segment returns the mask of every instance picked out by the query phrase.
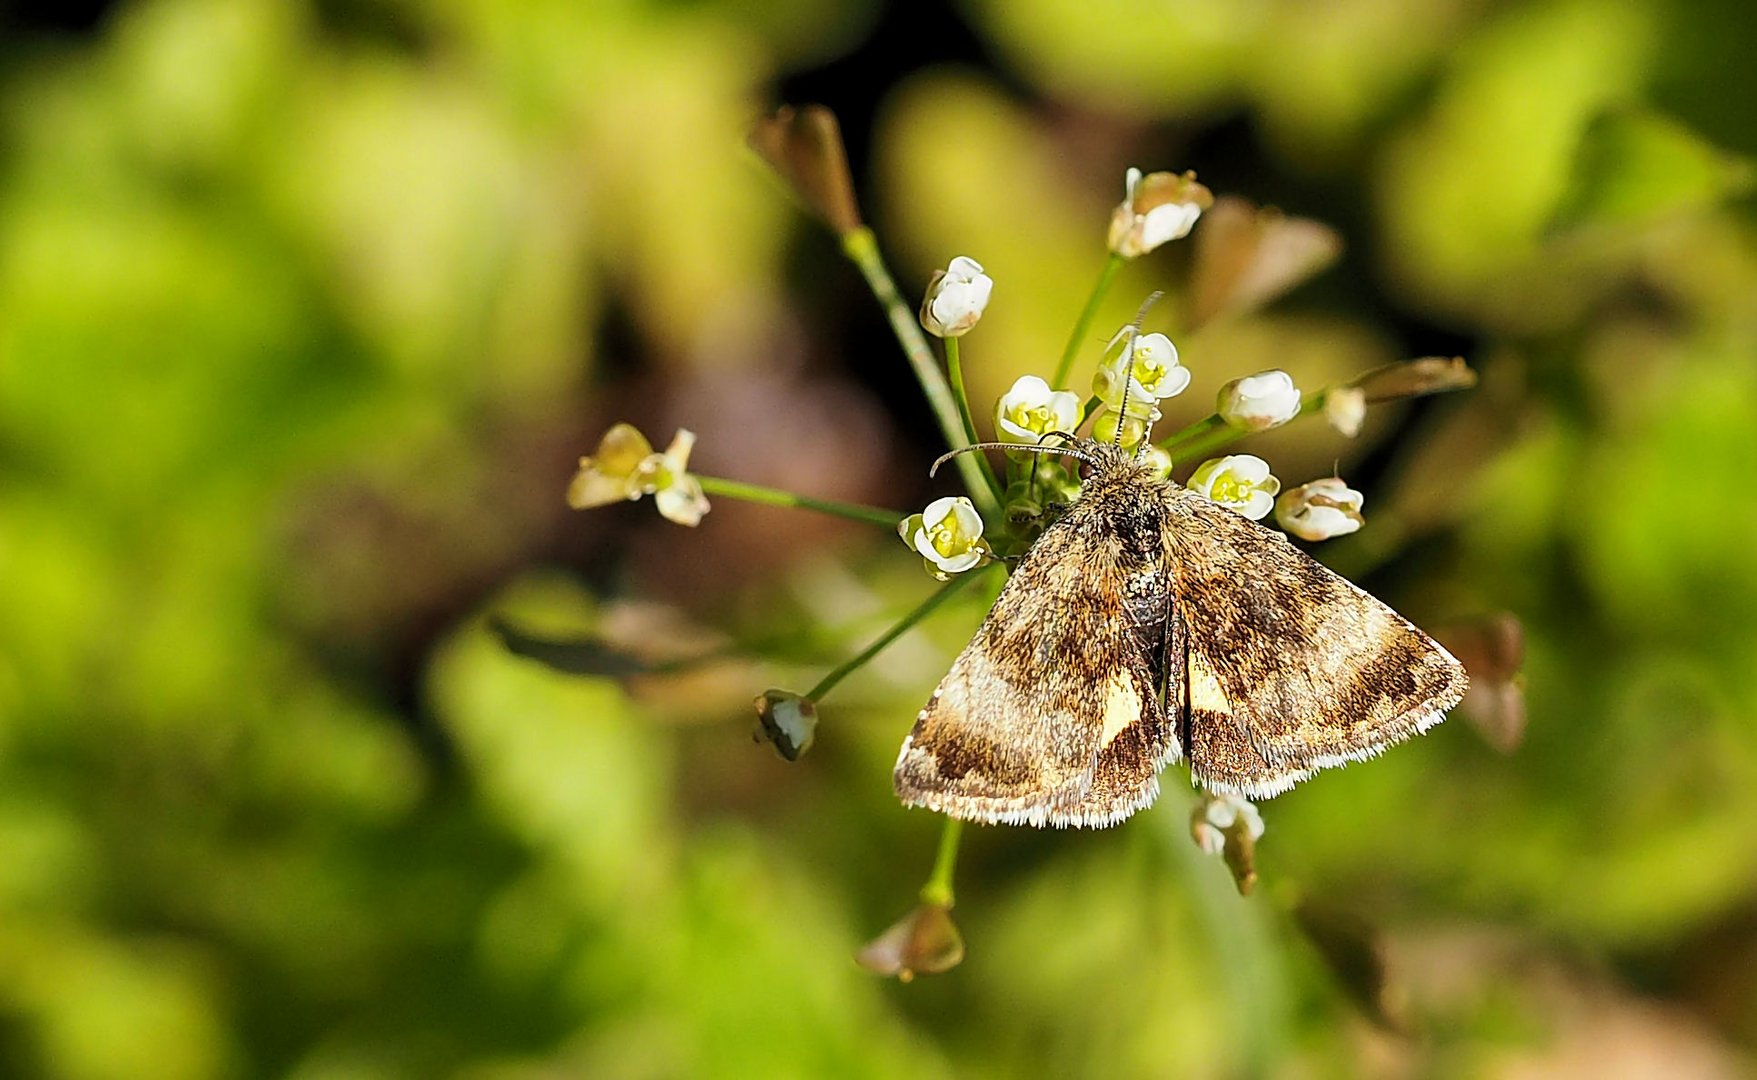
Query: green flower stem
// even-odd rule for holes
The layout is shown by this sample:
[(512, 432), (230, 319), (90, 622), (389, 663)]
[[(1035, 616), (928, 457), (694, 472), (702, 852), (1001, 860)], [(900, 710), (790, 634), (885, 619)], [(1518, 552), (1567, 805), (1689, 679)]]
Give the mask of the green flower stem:
[(1075, 325), (1050, 383), (1052, 389), (1063, 387), (1071, 369), (1074, 359), (1085, 341), (1093, 320), (1112, 282), (1127, 260), (1119, 255), (1111, 252), (1092, 291)]
[(953, 877), (962, 829), (963, 821), (949, 816), (944, 819), (941, 836), (934, 865), (928, 881), (920, 891), (920, 898), (924, 903), (950, 908), (954, 903)]
[(1159, 441), (1159, 445), (1168, 451), (1172, 451), (1180, 444), (1208, 436), (1226, 426), (1224, 421), (1215, 413), (1201, 420), (1194, 422), (1172, 435)]
[(824, 676), (805, 696), (818, 703), (845, 677), (871, 660), (899, 637), (920, 622), (953, 596), (982, 575), (984, 566), (959, 575), (943, 585), (914, 609), (903, 616), (865, 649)]
[(1075, 426), (1083, 426), (1103, 405), (1102, 399), (1096, 396), (1087, 400), (1084, 406), (1081, 419), (1080, 424)]
[[(1227, 425), (1218, 415), (1213, 415), (1160, 444), (1178, 461), (1205, 456), (1253, 433)], [(1299, 412), (1286, 423), (1292, 423), (1320, 409), (1329, 389), (1304, 397)], [(1184, 438), (1193, 430), (1205, 425), (1208, 434), (1183, 442)]]
[(866, 523), (879, 525), (892, 530), (908, 515), (898, 512), (855, 504), (804, 496), (776, 489), (728, 479), (691, 473), (700, 484), (705, 493), (769, 505), (808, 509)]
[[(969, 406), (961, 368), (959, 343), (957, 337), (944, 338), (944, 345), (951, 388), (957, 404), (968, 446), (979, 441)], [(1004, 502), (1005, 489), (998, 480), (989, 461), (981, 452), (966, 456), (976, 457), (982, 473), (997, 501)]]
[[(920, 383), (950, 448), (959, 449), (968, 445), (956, 400), (911, 307), (905, 302), (884, 262), (872, 231), (864, 225), (843, 234), (840, 238), (844, 252), (859, 268), (875, 297), (884, 309), (893, 331)], [(968, 453), (955, 459), (966, 486), (986, 520), (998, 515), (999, 507), (977, 461)]]

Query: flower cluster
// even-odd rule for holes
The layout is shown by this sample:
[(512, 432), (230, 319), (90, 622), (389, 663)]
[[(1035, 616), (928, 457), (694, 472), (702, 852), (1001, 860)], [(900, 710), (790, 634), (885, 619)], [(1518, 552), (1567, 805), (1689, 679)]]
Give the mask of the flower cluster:
[[(1310, 543), (1347, 535), (1363, 528), (1364, 495), (1333, 475), (1285, 490), (1263, 457), (1222, 451), (1236, 441), (1318, 411), (1338, 433), (1357, 436), (1370, 404), (1470, 385), (1475, 376), (1460, 358), (1428, 358), (1373, 370), (1348, 383), (1304, 394), (1291, 374), (1277, 368), (1233, 378), (1219, 389), (1213, 413), (1156, 442), (1154, 431), (1168, 403), (1189, 389), (1193, 375), (1168, 334), (1143, 330), (1144, 315), (1112, 336), (1091, 372), (1089, 399), (1068, 387), (1106, 286), (1122, 264), (1190, 234), (1205, 211), (1215, 208), (1213, 227), (1197, 239), (1194, 295), (1185, 326), (1250, 309), (1294, 284), (1333, 257), (1340, 242), (1330, 229), (1229, 198), (1219, 204), (1192, 173), (1129, 171), (1107, 229), (1110, 258), (1051, 378), (1023, 374), (998, 398), (989, 416), (1005, 461), (1004, 476), (987, 459), (960, 457), (957, 464), (970, 494), (939, 497), (911, 516), (802, 496), (687, 471), (694, 435), (681, 429), (662, 453), (626, 422), (610, 428), (593, 455), (582, 459), (566, 493), (569, 504), (582, 509), (651, 495), (663, 517), (694, 526), (709, 509), (705, 493), (803, 507), (891, 526), (933, 578), (947, 582), (998, 559), (1015, 559), (1080, 491), (1080, 472), (1054, 451), (1084, 437), (1119, 445), (1168, 481), (1175, 467), (1193, 463), (1186, 489), (1255, 522), (1270, 518), (1288, 535)], [(983, 319), (996, 283), (978, 260), (960, 255), (932, 275), (912, 320), (857, 208), (834, 118), (823, 109), (787, 110), (759, 126), (751, 142), (836, 233), (879, 297), (953, 452), (982, 449), (963, 382), (959, 341)], [(903, 979), (952, 968), (963, 957), (963, 940), (950, 915), (958, 823), (948, 819), (935, 868), (918, 907), (864, 949), (858, 961), (871, 970)], [(822, 696), (955, 590), (939, 590), (868, 647), (803, 694), (771, 689), (755, 699), (756, 737), (795, 761), (814, 744)], [(1255, 805), (1236, 794), (1204, 792), (1189, 819), (1192, 839), (1203, 851), (1223, 857), (1242, 893), (1255, 882), (1254, 851), (1265, 825)]]

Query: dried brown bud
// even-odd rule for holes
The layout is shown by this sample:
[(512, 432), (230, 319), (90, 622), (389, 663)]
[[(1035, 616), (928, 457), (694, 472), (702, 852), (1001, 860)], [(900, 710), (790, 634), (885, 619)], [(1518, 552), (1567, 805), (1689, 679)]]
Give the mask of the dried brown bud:
[(774, 168), (813, 214), (817, 215), (840, 236), (862, 227), (844, 146), (834, 113), (820, 104), (799, 107), (783, 107), (774, 114), (755, 123), (747, 137), (747, 144)]
[(755, 736), (757, 741), (768, 741), (785, 760), (796, 761), (810, 748), (814, 740), (817, 723), (816, 705), (811, 699), (791, 691), (771, 689), (754, 699), (758, 720)]
[(1256, 842), (1264, 833), (1264, 824), (1258, 810), (1249, 800), (1230, 794), (1208, 794), (1192, 808), (1190, 824), (1192, 838), (1204, 852), (1221, 855), (1229, 870), (1241, 895), (1249, 895), (1257, 879), (1254, 859)]
[(1349, 385), (1362, 391), (1368, 404), (1468, 388), (1476, 384), (1477, 376), (1462, 357), (1428, 357), (1392, 364), (1374, 369), (1355, 379)]
[(1523, 677), (1524, 643), (1522, 626), (1517, 616), (1504, 612), (1482, 618), (1456, 623), (1436, 631), (1435, 636), (1460, 660), (1469, 675), (1470, 686), (1459, 707), (1469, 722), (1488, 744), (1502, 753), (1510, 753), (1520, 745), (1526, 726)]
[(1189, 325), (1192, 330), (1223, 314), (1233, 314), (1252, 311), (1288, 291), (1333, 262), (1343, 249), (1340, 234), (1316, 220), (1287, 216), (1272, 208), (1259, 208), (1243, 198), (1228, 196), (1216, 200), (1195, 240), (1195, 259), (1192, 274)]
[(861, 949), (856, 957), (858, 964), (870, 971), (908, 982), (918, 973), (938, 974), (957, 966), (965, 956), (961, 934), (950, 915), (948, 906), (924, 902)]

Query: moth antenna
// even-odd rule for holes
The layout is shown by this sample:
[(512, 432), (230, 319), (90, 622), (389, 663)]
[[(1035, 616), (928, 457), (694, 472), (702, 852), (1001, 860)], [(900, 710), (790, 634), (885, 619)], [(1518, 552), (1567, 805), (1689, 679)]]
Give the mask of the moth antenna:
[[(930, 467), (929, 477), (933, 477), (941, 465), (959, 454), (987, 449), (1017, 450), (1026, 452), (1056, 454), (1073, 457), (1091, 465), (1091, 459), (1079, 452), (1065, 447), (1019, 444), (999, 442), (981, 442), (950, 451), (940, 456)], [(1046, 434), (1064, 434), (1058, 431)]]
[(1123, 360), (1124, 392), (1119, 412), (1119, 420), (1113, 444), (1120, 447), (1121, 436), (1126, 425), (1129, 391), (1133, 381), (1133, 355), (1134, 345), (1143, 327), (1146, 315), (1153, 305), (1164, 296), (1164, 290), (1155, 290), (1144, 301), (1138, 310), (1136, 317), (1125, 330), (1127, 337), (1123, 351)]

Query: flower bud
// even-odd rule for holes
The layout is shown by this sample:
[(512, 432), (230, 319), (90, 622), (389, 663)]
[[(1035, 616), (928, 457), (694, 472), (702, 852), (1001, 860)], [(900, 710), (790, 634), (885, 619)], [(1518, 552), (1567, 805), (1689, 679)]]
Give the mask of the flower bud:
[(1149, 444), (1142, 455), (1142, 464), (1151, 470), (1152, 474), (1156, 479), (1164, 480), (1169, 478), (1175, 461), (1169, 451), (1156, 444)]
[(1255, 805), (1238, 795), (1208, 793), (1191, 811), (1191, 837), (1205, 853), (1223, 856), (1241, 894), (1249, 894), (1256, 880), (1254, 861), (1255, 842), (1265, 833), (1265, 825)]
[(925, 568), (938, 580), (949, 580), (950, 576), (982, 565), (990, 560), (992, 552), (983, 537), (984, 522), (967, 496), (939, 498), (929, 504), (922, 514), (911, 516), (899, 524), (899, 534), (907, 545), (923, 557)]
[(857, 962), (867, 970), (908, 982), (918, 973), (938, 974), (957, 966), (964, 958), (964, 946), (960, 931), (951, 918), (948, 905), (924, 902), (860, 950), (856, 957)]
[(960, 256), (953, 259), (945, 270), (936, 270), (927, 288), (919, 314), (921, 325), (927, 332), (943, 338), (961, 336), (975, 326), (981, 317), (991, 294), (994, 281), (983, 272), (981, 264), (967, 257)]
[(1005, 442), (1036, 445), (1045, 434), (1054, 431), (1073, 432), (1080, 422), (1081, 403), (1077, 395), (1069, 391), (1052, 391), (1046, 381), (1036, 376), (1027, 375), (1019, 378), (996, 403), (995, 426), (999, 439)]
[(1257, 432), (1284, 424), (1300, 413), (1301, 396), (1291, 377), (1282, 370), (1269, 370), (1232, 381), (1223, 386), (1218, 396), (1217, 413), (1229, 424), (1244, 431)]
[(1356, 386), (1344, 386), (1330, 389), (1323, 394), (1323, 411), (1326, 419), (1333, 428), (1345, 437), (1352, 438), (1358, 436), (1364, 421), (1366, 402), (1365, 393)]
[(1101, 365), (1094, 379), (1093, 393), (1112, 410), (1123, 408), (1126, 388), (1127, 410), (1130, 416), (1147, 417), (1154, 412), (1158, 401), (1180, 394), (1189, 384), (1191, 375), (1188, 369), (1180, 365), (1177, 350), (1167, 336), (1161, 333), (1137, 335), (1132, 327), (1125, 327), (1112, 340), (1112, 348), (1121, 342), (1124, 348)]
[(1361, 511), (1364, 501), (1362, 493), (1350, 488), (1339, 478), (1329, 477), (1312, 481), (1282, 494), (1275, 505), (1276, 520), (1285, 531), (1304, 540), (1315, 542), (1355, 532), (1365, 523)]
[(1154, 409), (1146, 418), (1132, 414), (1125, 416), (1107, 407), (1099, 413), (1094, 423), (1093, 440), (1103, 443), (1113, 443), (1128, 451), (1137, 448), (1146, 438), (1152, 425), (1160, 419), (1160, 414)]
[(621, 500), (634, 500), (651, 493), (661, 515), (674, 522), (689, 526), (697, 525), (710, 507), (698, 480), (688, 474), (687, 463), (696, 435), (681, 428), (663, 453), (654, 453), (648, 440), (632, 425), (618, 422), (603, 437), (595, 455), (582, 458), (567, 491), (567, 502), (575, 509), (593, 508)]
[(1139, 169), (1130, 168), (1126, 175), (1125, 200), (1114, 210), (1109, 230), (1108, 245), (1112, 252), (1125, 258), (1134, 258), (1151, 251), (1164, 243), (1188, 235), (1202, 211), (1212, 205), (1213, 197), (1206, 187), (1196, 182), (1194, 171), (1178, 175), (1166, 171), (1143, 175)]
[(1188, 488), (1253, 520), (1261, 520), (1274, 508), (1275, 496), (1280, 489), (1280, 483), (1264, 460), (1252, 455), (1243, 454), (1208, 460), (1198, 467), (1189, 479)]
[(814, 741), (817, 722), (816, 704), (809, 698), (794, 692), (770, 688), (754, 700), (758, 721), (754, 737), (757, 741), (768, 741), (785, 760), (796, 761), (808, 750)]

